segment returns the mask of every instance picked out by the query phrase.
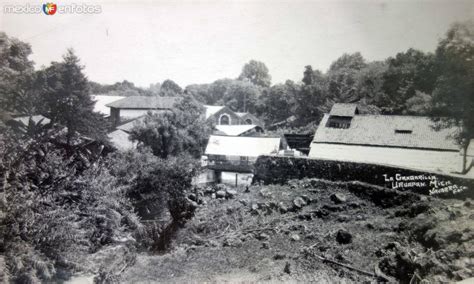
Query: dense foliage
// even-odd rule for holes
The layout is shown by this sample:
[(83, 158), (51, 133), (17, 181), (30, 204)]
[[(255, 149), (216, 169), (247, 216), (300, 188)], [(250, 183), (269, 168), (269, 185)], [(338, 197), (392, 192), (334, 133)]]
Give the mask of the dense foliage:
[(210, 124), (205, 121), (205, 109), (191, 97), (186, 96), (176, 104), (173, 110), (164, 112), (154, 113), (149, 113), (131, 130), (130, 137), (133, 140), (139, 142), (139, 146), (145, 146), (150, 147), (155, 155), (165, 159), (169, 156), (176, 156), (184, 153), (188, 153), (196, 158), (200, 157), (206, 144), (207, 140), (212, 128)]
[[(134, 246), (133, 234), (141, 225), (127, 196), (126, 187), (120, 185), (107, 169), (101, 167), (101, 157), (93, 154), (86, 156), (81, 151), (73, 152), (68, 148), (63, 147), (61, 140), (65, 139), (63, 131), (50, 125), (35, 125), (31, 120), (28, 127), (19, 125), (14, 128), (3, 128), (0, 137), (0, 174), (2, 178), (3, 212), (2, 225), (4, 229), (4, 249), (12, 281), (19, 283), (33, 283), (65, 278), (75, 270), (93, 271), (107, 265), (106, 263), (95, 263), (95, 268), (87, 264), (87, 258), (102, 247), (127, 242), (130, 249)], [(89, 160), (89, 168), (84, 168), (83, 159)]]

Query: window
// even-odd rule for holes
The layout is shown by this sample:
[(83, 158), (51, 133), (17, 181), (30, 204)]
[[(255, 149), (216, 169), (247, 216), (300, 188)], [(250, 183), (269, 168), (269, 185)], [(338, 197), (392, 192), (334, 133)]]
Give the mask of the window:
[(251, 119), (247, 119), (245, 120), (246, 124), (247, 124), (251, 125), (253, 122)]
[(347, 117), (331, 116), (328, 120), (326, 127), (333, 128), (343, 129), (347, 129), (350, 127), (351, 123), (352, 117)]
[(224, 114), (220, 116), (219, 120), (219, 124), (222, 125), (229, 125), (230, 123), (230, 119), (229, 115), (225, 114)]
[(411, 130), (395, 129), (395, 133), (398, 134), (412, 134), (412, 130)]

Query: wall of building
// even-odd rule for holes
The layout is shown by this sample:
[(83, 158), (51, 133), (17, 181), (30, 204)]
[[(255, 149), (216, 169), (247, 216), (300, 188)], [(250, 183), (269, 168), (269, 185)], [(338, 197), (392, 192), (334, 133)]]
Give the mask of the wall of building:
[(123, 118), (136, 118), (141, 116), (146, 115), (149, 110), (141, 109), (120, 109), (120, 117)]
[(429, 171), (436, 171), (449, 173), (452, 172), (457, 172), (461, 170), (462, 162), (462, 158), (459, 152), (452, 152), (424, 150), (397, 148), (345, 145), (312, 143), (309, 155), (310, 158), (327, 159), (341, 161), (368, 163), (390, 165)]

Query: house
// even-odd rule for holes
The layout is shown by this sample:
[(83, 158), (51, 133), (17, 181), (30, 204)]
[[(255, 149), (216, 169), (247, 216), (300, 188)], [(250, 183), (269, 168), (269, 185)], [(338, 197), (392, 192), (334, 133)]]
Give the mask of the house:
[(286, 143), (283, 138), (267, 137), (253, 137), (225, 136), (211, 135), (208, 142), (205, 152), (207, 159), (208, 167), (219, 171), (230, 171), (251, 172), (253, 164), (254, 164), (258, 156), (263, 155), (277, 154), (281, 150), (286, 148)]
[(256, 117), (249, 113), (242, 113), (233, 111), (229, 108), (225, 106), (219, 106), (203, 105), (206, 109), (206, 119), (214, 121), (215, 125), (255, 125), (260, 127), (263, 129), (264, 124)]
[(147, 96), (131, 96), (109, 103), (105, 105), (110, 108), (110, 115), (112, 127), (116, 128), (115, 127), (120, 124), (121, 121), (125, 119), (130, 119), (137, 118), (144, 115), (149, 111), (154, 112), (159, 112), (168, 111), (172, 109), (175, 104), (182, 98), (176, 97), (169, 97)]
[(137, 124), (145, 119), (145, 115), (137, 118), (123, 124), (116, 126), (116, 129), (108, 134), (110, 141), (117, 149), (122, 150), (129, 150), (137, 147), (137, 142), (134, 142), (129, 139), (131, 129)]
[(460, 148), (452, 138), (457, 129), (448, 128), (435, 131), (434, 124), (429, 117), (388, 115), (370, 115), (360, 114), (356, 104), (335, 104), (329, 114), (325, 114), (315, 134), (310, 147), (309, 157), (316, 159), (325, 159), (356, 162), (379, 164), (430, 171), (447, 172), (457, 172), (461, 170), (462, 156), (460, 152)]

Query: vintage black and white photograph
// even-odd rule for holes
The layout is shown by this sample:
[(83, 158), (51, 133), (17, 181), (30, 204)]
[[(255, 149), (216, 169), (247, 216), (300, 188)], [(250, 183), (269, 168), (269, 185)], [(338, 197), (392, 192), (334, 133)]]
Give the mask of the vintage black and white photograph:
[(0, 0), (0, 283), (54, 283), (77, 284), (136, 283), (474, 283), (474, 1), (468, 0), (79, 0)]

